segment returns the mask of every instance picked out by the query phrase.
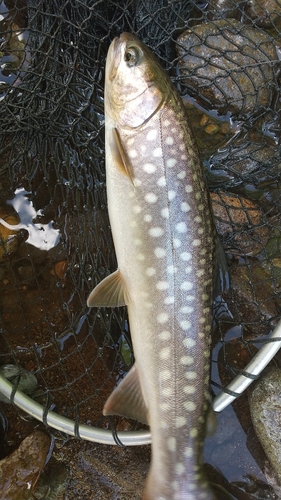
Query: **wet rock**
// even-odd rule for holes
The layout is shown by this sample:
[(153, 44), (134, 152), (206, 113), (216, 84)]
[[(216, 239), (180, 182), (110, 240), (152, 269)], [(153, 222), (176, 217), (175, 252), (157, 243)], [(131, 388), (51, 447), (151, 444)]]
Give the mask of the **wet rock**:
[(250, 340), (270, 333), (271, 329), (275, 327), (277, 323), (276, 319), (280, 313), (280, 309), (276, 300), (273, 292), (271, 275), (264, 270), (261, 265), (249, 259), (248, 265), (238, 265), (230, 268), (230, 279), (231, 287), (222, 294), (228, 305), (229, 310), (233, 318), (233, 322), (244, 325), (243, 336), (243, 340)]
[(248, 0), (246, 5), (245, 14), (245, 23), (249, 19), (255, 23), (258, 26), (265, 28), (271, 28), (272, 26), (276, 26), (276, 23), (280, 23), (281, 9), (281, 3), (277, 0)]
[(0, 461), (0, 500), (28, 500), (33, 492), (40, 474), (45, 464), (50, 446), (50, 437), (45, 433), (40, 431), (36, 431), (23, 440), (18, 449), (8, 456)]
[(182, 34), (177, 40), (177, 51), (179, 58), (179, 67), (183, 82), (189, 89), (193, 89), (201, 102), (208, 108), (213, 108), (223, 112), (230, 111), (235, 115), (243, 115), (255, 112), (270, 106), (276, 85), (273, 65), (277, 58), (275, 46), (265, 33), (245, 25), (234, 19), (222, 19), (193, 27)]
[(36, 490), (34, 495), (37, 500), (45, 500), (46, 498), (49, 500), (62, 500), (64, 497), (64, 495), (68, 478), (68, 469), (64, 464), (56, 462), (54, 465), (54, 462), (50, 468), (49, 466), (46, 473), (41, 474), (36, 486)]
[(209, 20), (210, 19), (219, 19), (224, 18), (222, 19), (231, 18), (240, 19), (241, 17), (243, 5), (246, 2), (238, 2), (235, 0), (210, 0), (207, 10)]
[(246, 137), (236, 139), (228, 145), (222, 148), (211, 157), (210, 162), (210, 170), (216, 176), (216, 171), (220, 172), (222, 168), (227, 175), (231, 186), (236, 186), (240, 184), (253, 183), (258, 187), (263, 182), (274, 181), (280, 174), (281, 161), (280, 160), (280, 154), (276, 148), (271, 145), (267, 144), (262, 136), (259, 141), (253, 141)]
[(276, 367), (271, 367), (266, 369), (260, 379), (254, 384), (249, 397), (250, 407), (253, 424), (257, 436), (269, 460), (277, 475), (278, 479), (281, 485), (281, 441), (280, 437), (281, 433), (281, 369)]
[[(17, 389), (27, 394), (31, 394), (37, 389), (38, 385), (37, 379), (33, 373), (29, 371), (15, 365), (11, 364), (6, 364), (1, 366), (0, 367), (0, 375), (4, 377), (10, 381)], [(10, 402), (9, 401), (0, 391), (0, 401)]]
[(243, 255), (257, 255), (265, 248), (270, 234), (270, 229), (266, 224), (266, 220), (262, 209), (255, 203), (242, 196), (221, 191), (211, 194), (212, 205), (216, 223), (218, 234), (222, 236), (224, 249), (232, 254)]

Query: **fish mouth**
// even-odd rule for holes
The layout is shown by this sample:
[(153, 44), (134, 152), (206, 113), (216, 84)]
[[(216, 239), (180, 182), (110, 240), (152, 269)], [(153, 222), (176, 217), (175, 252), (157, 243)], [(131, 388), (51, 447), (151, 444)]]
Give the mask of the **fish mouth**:
[(115, 37), (110, 46), (107, 57), (107, 65), (108, 63), (110, 69), (108, 77), (110, 81), (114, 80), (115, 77), (119, 66), (121, 61), (122, 53), (121, 46), (122, 48), (123, 43), (121, 39), (121, 37)]

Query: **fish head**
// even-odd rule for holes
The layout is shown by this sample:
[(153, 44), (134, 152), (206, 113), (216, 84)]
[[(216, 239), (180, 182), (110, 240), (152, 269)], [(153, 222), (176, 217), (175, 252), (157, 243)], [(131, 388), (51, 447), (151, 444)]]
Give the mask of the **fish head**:
[(112, 41), (108, 52), (106, 64), (105, 89), (105, 108), (106, 114), (118, 124), (127, 128), (135, 128), (140, 126), (152, 117), (158, 110), (168, 97), (170, 92), (170, 85), (165, 76), (163, 79), (163, 71), (157, 60), (147, 47), (135, 36), (129, 33), (124, 33)]

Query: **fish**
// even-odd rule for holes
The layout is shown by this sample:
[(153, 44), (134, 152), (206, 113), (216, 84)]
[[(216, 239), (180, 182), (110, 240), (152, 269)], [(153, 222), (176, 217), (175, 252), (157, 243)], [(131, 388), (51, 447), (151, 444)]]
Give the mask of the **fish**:
[(202, 450), (210, 404), (209, 387), (210, 357), (210, 334), (212, 322), (212, 297), (215, 250), (215, 234), (208, 193), (195, 140), (190, 128), (183, 103), (169, 77), (151, 51), (133, 34), (123, 33), (112, 41), (107, 54), (105, 77), (105, 144), (108, 211), (118, 265), (117, 270), (100, 282), (89, 295), (87, 305), (93, 307), (127, 307), (135, 361), (133, 366), (106, 401), (103, 410), (104, 415), (122, 415), (149, 424), (151, 431), (152, 458), (142, 500), (214, 500), (215, 496), (203, 473)]

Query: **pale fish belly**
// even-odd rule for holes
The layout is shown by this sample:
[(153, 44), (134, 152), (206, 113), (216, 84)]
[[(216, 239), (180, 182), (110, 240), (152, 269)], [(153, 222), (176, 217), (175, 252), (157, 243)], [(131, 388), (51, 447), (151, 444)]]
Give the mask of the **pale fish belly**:
[(214, 234), (207, 193), (196, 151), (188, 130), (185, 117), (171, 109), (163, 108), (138, 132), (119, 130), (120, 136), (133, 168), (133, 186), (128, 178), (110, 168), (110, 159), (107, 168), (109, 212), (119, 268), (126, 284), (130, 299), (128, 311), (135, 356), (145, 401), (148, 408), (152, 439), (152, 463), (144, 498), (154, 500), (210, 500), (214, 498), (201, 473), (201, 455), (204, 432), (209, 383), (209, 358), (210, 330), (212, 319), (212, 278), (214, 246)]

